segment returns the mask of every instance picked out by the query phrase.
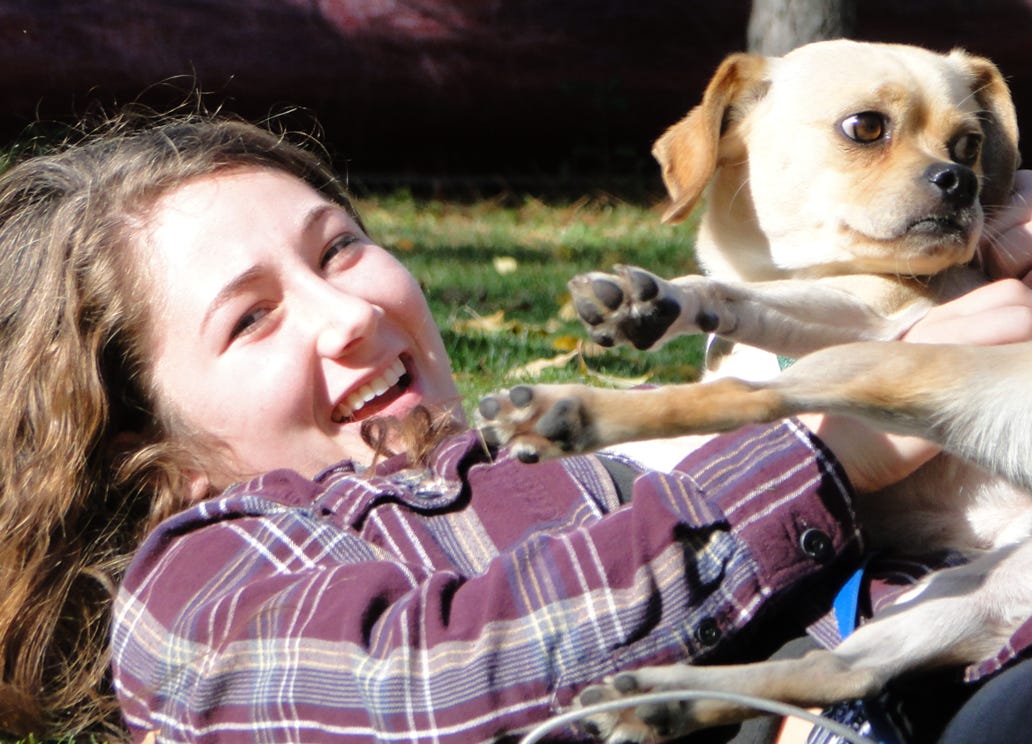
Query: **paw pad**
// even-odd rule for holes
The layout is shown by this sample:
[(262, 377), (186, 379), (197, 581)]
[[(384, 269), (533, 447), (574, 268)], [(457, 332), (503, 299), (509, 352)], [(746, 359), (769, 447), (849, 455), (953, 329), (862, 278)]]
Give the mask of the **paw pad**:
[(624, 294), (617, 283), (608, 279), (593, 279), (591, 283), (592, 289), (596, 298), (611, 311), (619, 308), (624, 301)]
[(636, 300), (644, 302), (651, 301), (659, 295), (659, 287), (653, 276), (639, 270), (632, 270), (629, 273), (632, 292)]
[(533, 401), (533, 392), (531, 387), (526, 385), (515, 386), (510, 392), (509, 397), (510, 401), (516, 406), (522, 408), (527, 406)]
[(501, 405), (495, 396), (481, 398), (478, 404), (478, 412), (484, 419), (489, 421), (495, 419), (501, 411)]

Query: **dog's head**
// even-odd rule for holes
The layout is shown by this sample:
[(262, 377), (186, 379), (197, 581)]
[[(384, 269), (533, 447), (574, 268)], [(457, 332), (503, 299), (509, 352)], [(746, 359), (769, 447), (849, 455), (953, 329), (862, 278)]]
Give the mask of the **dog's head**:
[(702, 103), (660, 137), (654, 147), (672, 203), (663, 220), (676, 223), (686, 217), (712, 180), (705, 230), (721, 251), (754, 250), (753, 264), (783, 271), (806, 269), (927, 275), (972, 258), (984, 220), (983, 208), (1006, 203), (1018, 161), (1016, 116), (1007, 85), (992, 62), (957, 50), (945, 55), (910, 46), (862, 43), (842, 40), (806, 45), (779, 59), (740, 54), (725, 59), (707, 88)]

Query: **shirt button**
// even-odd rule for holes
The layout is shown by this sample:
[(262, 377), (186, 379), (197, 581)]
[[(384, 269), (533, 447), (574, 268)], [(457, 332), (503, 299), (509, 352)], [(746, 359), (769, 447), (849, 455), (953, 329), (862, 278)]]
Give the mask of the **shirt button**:
[(709, 618), (703, 618), (700, 622), (696, 629), (695, 634), (698, 641), (703, 645), (707, 647), (711, 647), (717, 644), (720, 640), (722, 636), (722, 632), (716, 620)]
[(800, 545), (804, 553), (815, 561), (823, 563), (829, 561), (833, 555), (833, 544), (831, 539), (828, 534), (818, 529), (812, 528), (804, 531), (800, 538)]

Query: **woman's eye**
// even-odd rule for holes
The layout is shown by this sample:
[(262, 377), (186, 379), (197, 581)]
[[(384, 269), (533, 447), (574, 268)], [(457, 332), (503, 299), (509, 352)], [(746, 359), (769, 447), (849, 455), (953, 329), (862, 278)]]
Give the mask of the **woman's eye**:
[(883, 115), (877, 112), (861, 112), (847, 117), (840, 123), (840, 127), (845, 136), (854, 141), (865, 144), (877, 141), (884, 137), (887, 129), (886, 121)]
[(262, 308), (255, 308), (247, 312), (239, 318), (232, 328), (230, 335), (230, 340), (234, 340), (253, 331), (257, 325), (267, 315), (268, 311)]
[(336, 239), (331, 243), (323, 254), (320, 260), (320, 267), (325, 268), (336, 258), (349, 252), (349, 248), (359, 239), (353, 235), (345, 235)]

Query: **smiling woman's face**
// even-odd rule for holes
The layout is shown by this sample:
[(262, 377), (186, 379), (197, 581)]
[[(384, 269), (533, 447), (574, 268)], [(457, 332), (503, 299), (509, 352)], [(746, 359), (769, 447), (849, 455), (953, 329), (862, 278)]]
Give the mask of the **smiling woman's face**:
[(368, 460), (371, 453), (358, 434), (361, 421), (377, 414), (403, 416), (418, 404), (450, 408), (460, 416), (459, 400), (444, 347), (418, 284), (403, 266), (368, 237), (346, 211), (303, 182), (279, 171), (252, 168), (224, 172), (185, 183), (159, 200), (137, 240), (154, 293), (152, 374), (159, 404), (187, 426), (224, 444), (227, 455), (226, 472), (215, 479), (247, 476), (286, 466), (309, 476), (342, 459)]

